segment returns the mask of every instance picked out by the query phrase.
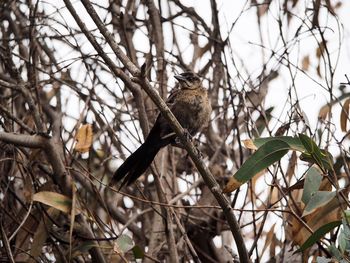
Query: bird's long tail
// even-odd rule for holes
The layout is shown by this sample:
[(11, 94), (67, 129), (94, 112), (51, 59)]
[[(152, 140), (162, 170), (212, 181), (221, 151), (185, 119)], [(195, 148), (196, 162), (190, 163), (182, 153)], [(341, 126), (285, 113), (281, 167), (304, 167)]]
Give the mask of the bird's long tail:
[(115, 173), (110, 184), (113, 185), (119, 184), (120, 181), (123, 180), (119, 187), (120, 190), (125, 184), (129, 185), (135, 181), (143, 174), (150, 165), (154, 159), (156, 155), (161, 148), (161, 146), (153, 143), (148, 140), (146, 140), (134, 153), (130, 155), (118, 169)]

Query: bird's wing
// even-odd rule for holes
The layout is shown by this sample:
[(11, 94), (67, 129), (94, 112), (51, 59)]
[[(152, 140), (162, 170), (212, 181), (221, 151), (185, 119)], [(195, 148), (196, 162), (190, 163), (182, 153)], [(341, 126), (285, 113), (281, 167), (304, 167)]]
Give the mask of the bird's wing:
[(173, 89), (170, 94), (166, 101), (166, 105), (167, 103), (168, 107), (172, 108), (170, 107), (175, 103), (176, 99), (176, 98), (181, 90), (179, 89)]

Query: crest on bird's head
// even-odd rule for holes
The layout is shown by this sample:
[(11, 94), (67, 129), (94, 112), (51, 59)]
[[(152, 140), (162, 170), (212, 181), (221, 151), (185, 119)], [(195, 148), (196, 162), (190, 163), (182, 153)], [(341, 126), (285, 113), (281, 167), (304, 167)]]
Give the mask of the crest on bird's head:
[(188, 71), (174, 76), (179, 82), (182, 88), (191, 89), (195, 89), (199, 87), (201, 83), (201, 81), (198, 75), (192, 72)]

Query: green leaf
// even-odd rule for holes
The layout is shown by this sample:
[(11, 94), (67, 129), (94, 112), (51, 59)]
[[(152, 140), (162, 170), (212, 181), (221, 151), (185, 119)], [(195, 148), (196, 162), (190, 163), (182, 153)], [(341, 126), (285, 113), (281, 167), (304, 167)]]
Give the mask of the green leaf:
[(350, 249), (350, 228), (346, 218), (343, 217), (342, 220), (342, 227), (340, 231), (339, 230), (338, 241), (338, 245), (340, 250), (343, 254)]
[(314, 193), (318, 191), (319, 188), (321, 183), (322, 177), (317, 169), (313, 167), (311, 167), (307, 172), (305, 177), (304, 188), (302, 198), (303, 203), (306, 204), (307, 204)]
[(316, 147), (317, 149), (317, 146), (313, 140), (309, 137), (308, 136), (303, 134), (299, 134), (299, 138), (301, 142), (305, 148), (308, 153), (312, 154), (315, 150)]
[[(325, 150), (322, 150), (321, 148), (321, 166), (319, 165), (322, 169), (322, 165), (325, 169), (329, 170), (333, 170), (333, 157), (331, 153)], [(300, 160), (314, 164), (316, 163), (318, 165), (315, 160), (314, 155), (307, 152), (305, 152), (300, 155)]]
[(340, 253), (344, 253), (345, 252), (347, 240), (343, 231), (340, 231), (340, 232), (338, 236), (338, 240), (339, 250), (342, 252)]
[(346, 238), (346, 239), (350, 240), (350, 228), (348, 223), (346, 219), (343, 216), (342, 222), (343, 230), (342, 230)]
[(306, 152), (304, 152), (300, 158), (302, 160), (317, 164), (322, 170), (325, 169), (332, 170), (333, 168), (333, 158), (331, 154), (327, 151), (323, 150), (320, 149), (312, 139), (307, 136), (303, 134), (299, 134), (299, 138), (306, 150)]
[(136, 247), (135, 245), (132, 249), (133, 254), (135, 259), (140, 259), (144, 258), (144, 252), (140, 247), (136, 245)]
[(285, 142), (280, 140), (272, 140), (274, 141), (269, 141), (262, 145), (239, 169), (234, 176), (235, 179), (240, 182), (243, 183), (251, 179), (256, 174), (282, 158), (290, 149), (290, 145)]
[(116, 241), (118, 247), (118, 251), (125, 253), (134, 247), (134, 243), (132, 239), (132, 238), (127, 235), (122, 235), (118, 237)]
[(295, 253), (301, 252), (310, 247), (318, 241), (327, 233), (332, 230), (336, 227), (340, 225), (341, 225), (341, 221), (335, 221), (326, 224), (322, 226), (313, 233), (300, 247)]
[(253, 140), (254, 145), (258, 148), (259, 148), (264, 144), (271, 141), (279, 140), (284, 142), (288, 144), (290, 149), (293, 150), (301, 152), (305, 151), (305, 148), (298, 137), (284, 136), (278, 136), (276, 137), (272, 137), (258, 138)]
[(329, 170), (333, 170), (334, 168), (333, 157), (331, 153), (325, 150), (321, 150), (322, 158), (322, 162), (325, 168)]
[(342, 256), (339, 250), (332, 244), (328, 247), (328, 249), (333, 256), (339, 261), (343, 260), (342, 259)]
[(332, 262), (332, 259), (330, 258), (323, 257), (317, 256), (316, 261), (318, 263), (327, 263)]
[(301, 216), (305, 216), (311, 213), (316, 209), (325, 205), (331, 201), (336, 195), (336, 192), (322, 191), (317, 191), (312, 195), (303, 212), (303, 215)]
[(345, 209), (344, 214), (347, 220), (350, 220), (350, 210), (346, 210)]

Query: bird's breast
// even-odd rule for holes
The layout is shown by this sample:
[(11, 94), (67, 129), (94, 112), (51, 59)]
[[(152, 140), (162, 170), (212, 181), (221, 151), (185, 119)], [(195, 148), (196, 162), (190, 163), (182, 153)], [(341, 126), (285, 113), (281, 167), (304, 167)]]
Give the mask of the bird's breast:
[(178, 99), (176, 103), (177, 104), (175, 112), (173, 112), (180, 123), (183, 127), (189, 131), (191, 135), (195, 135), (200, 129), (208, 123), (211, 111), (211, 107), (208, 98), (206, 90), (202, 89), (200, 90), (193, 90), (183, 93)]

